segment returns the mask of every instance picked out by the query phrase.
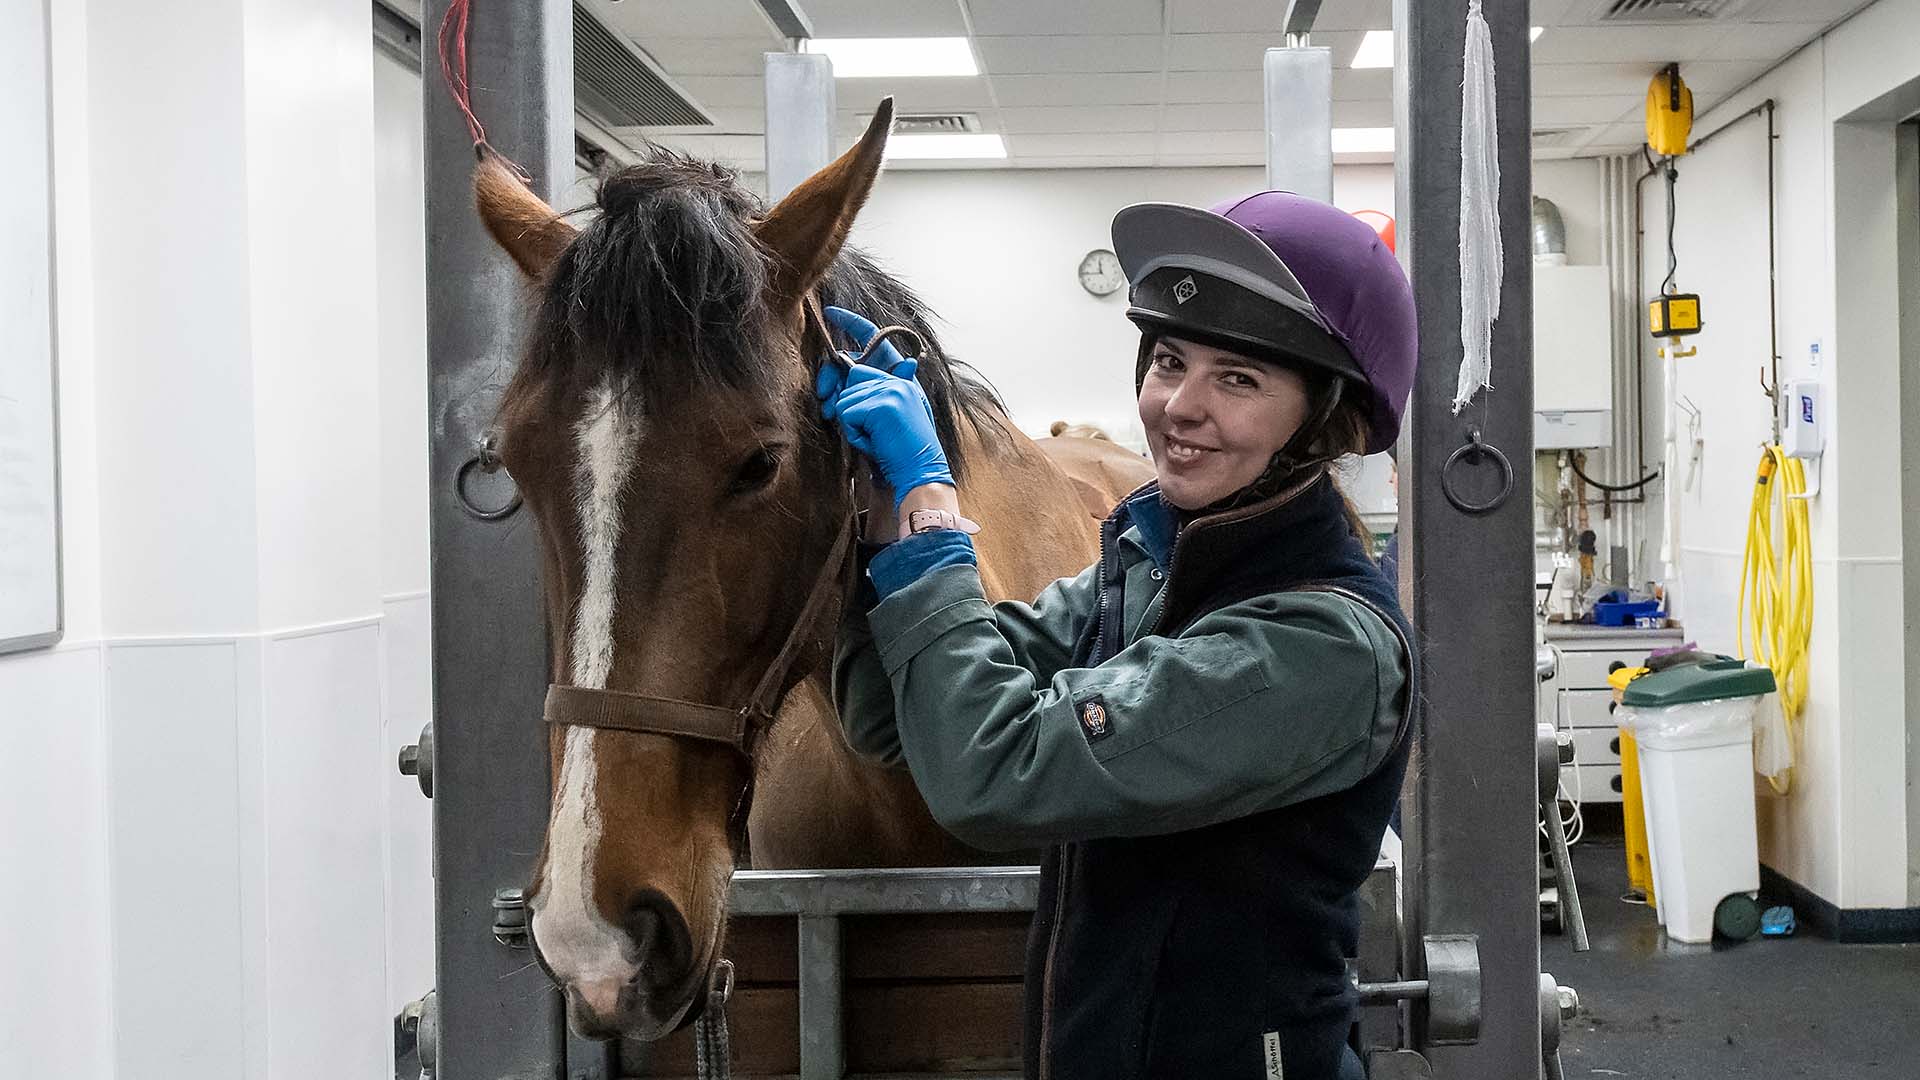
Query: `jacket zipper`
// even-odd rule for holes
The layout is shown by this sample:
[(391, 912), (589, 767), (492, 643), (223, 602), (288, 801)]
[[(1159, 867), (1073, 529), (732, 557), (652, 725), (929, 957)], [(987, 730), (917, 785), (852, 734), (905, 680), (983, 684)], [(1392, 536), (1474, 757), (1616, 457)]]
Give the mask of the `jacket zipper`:
[(1060, 862), (1053, 916), (1043, 971), (1042, 1020), (1038, 1058), (1038, 1080), (1048, 1080), (1051, 1072), (1051, 1033), (1054, 995), (1054, 977), (1055, 959), (1065, 911), (1065, 904), (1072, 868), (1072, 844), (1061, 844)]
[[(1072, 871), (1072, 845), (1063, 843), (1060, 852), (1054, 909), (1042, 974), (1042, 1022), (1038, 1052), (1038, 1080), (1048, 1080), (1051, 1073), (1051, 1034), (1053, 1007), (1055, 963)], [(1099, 564), (1101, 568), (1094, 640), (1096, 653), (1103, 649), (1105, 628), (1110, 606), (1108, 529), (1103, 527), (1100, 539)]]

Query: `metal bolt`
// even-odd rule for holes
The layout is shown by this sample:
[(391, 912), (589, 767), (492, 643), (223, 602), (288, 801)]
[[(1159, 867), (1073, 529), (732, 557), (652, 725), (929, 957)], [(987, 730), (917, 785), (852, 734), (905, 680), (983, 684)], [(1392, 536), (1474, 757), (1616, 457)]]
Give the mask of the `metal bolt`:
[(433, 729), (430, 723), (424, 726), (416, 743), (403, 746), (398, 753), (397, 768), (401, 774), (416, 777), (421, 793), (430, 799), (433, 794)]
[(397, 764), (398, 770), (402, 775), (417, 776), (419, 771), (420, 749), (417, 744), (408, 744), (399, 751)]
[(1562, 1020), (1570, 1020), (1577, 1015), (1580, 1007), (1578, 994), (1574, 988), (1562, 985), (1557, 987), (1556, 994)]
[(523, 890), (515, 887), (497, 889), (492, 902), (494, 913), (493, 934), (500, 943), (511, 948), (523, 948), (527, 946), (529, 937), (528, 923)]

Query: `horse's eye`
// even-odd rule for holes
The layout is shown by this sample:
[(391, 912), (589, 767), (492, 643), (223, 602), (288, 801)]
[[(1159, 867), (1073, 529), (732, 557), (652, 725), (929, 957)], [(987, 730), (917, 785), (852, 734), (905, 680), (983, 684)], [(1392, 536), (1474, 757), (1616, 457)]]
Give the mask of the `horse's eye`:
[(765, 447), (756, 450), (745, 459), (737, 470), (729, 489), (731, 494), (740, 495), (750, 494), (764, 488), (777, 474), (780, 463), (780, 447)]

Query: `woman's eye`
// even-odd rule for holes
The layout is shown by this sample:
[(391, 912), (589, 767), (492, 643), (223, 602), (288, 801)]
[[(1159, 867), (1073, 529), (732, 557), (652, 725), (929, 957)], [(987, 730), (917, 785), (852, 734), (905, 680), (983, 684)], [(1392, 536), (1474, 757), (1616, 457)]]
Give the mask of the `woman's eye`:
[(1243, 372), (1228, 372), (1225, 379), (1231, 387), (1246, 389), (1257, 389), (1259, 384), (1253, 377)]
[(776, 449), (764, 448), (750, 455), (738, 469), (729, 489), (731, 494), (740, 495), (749, 494), (765, 487), (778, 472), (780, 459)]
[(1155, 366), (1171, 371), (1179, 371), (1183, 366), (1182, 361), (1178, 357), (1168, 353), (1155, 353), (1152, 359)]

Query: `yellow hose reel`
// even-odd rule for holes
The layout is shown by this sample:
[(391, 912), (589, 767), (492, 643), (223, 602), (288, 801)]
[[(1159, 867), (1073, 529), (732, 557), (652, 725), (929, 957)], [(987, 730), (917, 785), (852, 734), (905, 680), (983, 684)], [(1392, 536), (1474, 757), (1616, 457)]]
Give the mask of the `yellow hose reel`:
[(1692, 93), (1683, 81), (1676, 64), (1669, 66), (1653, 78), (1648, 88), (1646, 100), (1646, 129), (1647, 143), (1654, 154), (1669, 157), (1681, 156), (1687, 152), (1687, 140), (1692, 126), (1694, 106)]

